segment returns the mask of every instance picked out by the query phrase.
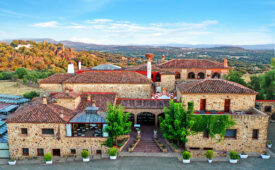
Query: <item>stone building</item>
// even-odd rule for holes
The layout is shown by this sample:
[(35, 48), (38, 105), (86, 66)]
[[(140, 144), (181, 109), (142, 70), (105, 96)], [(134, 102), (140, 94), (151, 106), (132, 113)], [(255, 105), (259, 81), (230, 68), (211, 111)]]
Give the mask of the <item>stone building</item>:
[(256, 104), (255, 107), (259, 110), (266, 113), (267, 114), (271, 116), (274, 121), (275, 119), (275, 100), (256, 100)]
[[(206, 133), (188, 136), (189, 141), (187, 145), (188, 149), (201, 150), (211, 148), (218, 151), (229, 151), (233, 150), (251, 152), (264, 152), (267, 137), (268, 115), (254, 108), (255, 104), (256, 92), (239, 84), (222, 79), (229, 70), (226, 59), (223, 63), (206, 60), (180, 59), (165, 61), (155, 65), (151, 64), (153, 54), (145, 54), (149, 62), (140, 66), (125, 68), (119, 68), (109, 65), (99, 66), (95, 69), (81, 69), (81, 64), (76, 74), (72, 64), (70, 68), (72, 73), (55, 74), (39, 82), (43, 100), (36, 100), (20, 108), (13, 117), (7, 120), (8, 136), (11, 158), (21, 158), (41, 156), (45, 153), (51, 153), (55, 156), (62, 156), (79, 155), (83, 149), (87, 149), (91, 154), (102, 153), (106, 152), (108, 148), (103, 145), (109, 135), (103, 130), (107, 127), (106, 118), (107, 103), (121, 104), (130, 115), (130, 120), (135, 124), (155, 126), (159, 126), (158, 117), (165, 117), (163, 111), (164, 107), (169, 107), (169, 99), (178, 100), (182, 99), (184, 106), (190, 101), (194, 102), (195, 114), (210, 115), (229, 115), (234, 117), (237, 124), (226, 132), (226, 139), (218, 144), (214, 139), (208, 138)], [(153, 98), (157, 95), (161, 98)]]

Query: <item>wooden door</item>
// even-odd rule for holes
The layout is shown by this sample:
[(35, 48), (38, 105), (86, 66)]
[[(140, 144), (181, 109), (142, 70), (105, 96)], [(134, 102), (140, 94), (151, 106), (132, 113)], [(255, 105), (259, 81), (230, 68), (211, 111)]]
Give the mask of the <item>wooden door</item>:
[(206, 111), (206, 99), (201, 99), (200, 104), (200, 110), (202, 111)]
[(230, 99), (225, 99), (224, 112), (229, 112), (230, 110)]

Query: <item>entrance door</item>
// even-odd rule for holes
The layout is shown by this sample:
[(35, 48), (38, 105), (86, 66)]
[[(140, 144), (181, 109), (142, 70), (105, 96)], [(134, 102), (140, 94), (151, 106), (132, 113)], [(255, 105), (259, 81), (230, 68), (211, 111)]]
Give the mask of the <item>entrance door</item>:
[(61, 156), (60, 151), (60, 149), (53, 149), (53, 156)]
[(155, 115), (151, 113), (147, 112), (142, 112), (144, 113), (139, 113), (137, 117), (137, 122), (138, 124), (147, 125), (155, 125)]
[(200, 111), (206, 111), (206, 99), (201, 99), (200, 104)]
[(229, 112), (230, 110), (230, 99), (225, 99), (224, 112)]

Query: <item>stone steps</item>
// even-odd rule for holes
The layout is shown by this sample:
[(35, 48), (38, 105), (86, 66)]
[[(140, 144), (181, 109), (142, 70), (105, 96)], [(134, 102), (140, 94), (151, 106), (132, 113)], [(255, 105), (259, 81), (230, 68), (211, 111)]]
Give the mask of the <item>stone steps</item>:
[(137, 146), (136, 147), (134, 151), (135, 152), (161, 152), (159, 148), (153, 140), (141, 140)]

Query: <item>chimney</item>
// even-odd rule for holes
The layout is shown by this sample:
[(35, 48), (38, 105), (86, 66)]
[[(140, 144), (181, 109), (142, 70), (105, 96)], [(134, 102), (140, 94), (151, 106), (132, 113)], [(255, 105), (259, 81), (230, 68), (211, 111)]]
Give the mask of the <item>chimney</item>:
[(92, 95), (88, 94), (87, 99), (88, 103), (89, 102), (91, 101), (91, 96)]
[(92, 106), (95, 107), (96, 107), (96, 101), (94, 99), (92, 102)]
[(165, 55), (163, 54), (162, 56), (162, 60), (160, 61), (164, 62), (165, 60)]
[(74, 65), (72, 61), (70, 61), (68, 65), (68, 68), (67, 73), (74, 73), (75, 72), (74, 67)]
[(224, 60), (224, 67), (228, 67), (228, 61), (225, 57)]
[(151, 62), (154, 56), (154, 54), (150, 53), (146, 53), (145, 56), (147, 59), (147, 78), (151, 79)]
[(78, 70), (81, 70), (81, 60), (79, 60), (78, 63)]
[(47, 106), (47, 99), (46, 95), (43, 95), (42, 104), (46, 104)]

